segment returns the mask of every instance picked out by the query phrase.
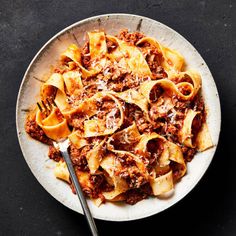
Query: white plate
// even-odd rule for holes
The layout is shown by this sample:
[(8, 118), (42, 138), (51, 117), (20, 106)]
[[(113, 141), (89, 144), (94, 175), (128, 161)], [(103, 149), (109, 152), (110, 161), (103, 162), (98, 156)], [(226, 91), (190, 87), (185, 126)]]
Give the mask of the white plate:
[(127, 28), (131, 31), (139, 30), (150, 36), (154, 37), (163, 44), (182, 53), (186, 61), (187, 67), (196, 69), (202, 75), (203, 94), (208, 111), (207, 121), (213, 142), (215, 146), (207, 151), (197, 154), (190, 164), (188, 162), (188, 172), (175, 187), (175, 192), (167, 199), (150, 198), (142, 201), (133, 206), (124, 204), (112, 203), (107, 203), (97, 208), (89, 199), (89, 205), (94, 217), (100, 219), (114, 221), (125, 221), (143, 218), (160, 212), (173, 205), (190, 192), (199, 181), (207, 169), (212, 160), (218, 141), (220, 129), (221, 117), (219, 98), (216, 86), (212, 76), (205, 62), (193, 46), (188, 41), (175, 31), (165, 25), (151, 19), (140, 16), (125, 14), (108, 14), (89, 18), (76, 23), (66, 28), (57, 34), (46, 43), (39, 51), (30, 64), (25, 74), (19, 91), (16, 112), (16, 120), (18, 136), (20, 144), (24, 157), (32, 172), (43, 187), (55, 198), (64, 205), (77, 212), (82, 213), (81, 207), (76, 195), (72, 193), (70, 187), (62, 181), (56, 179), (53, 174), (52, 168), (54, 164), (52, 160), (48, 160), (48, 146), (32, 139), (26, 134), (24, 127), (26, 115), (26, 111), (39, 99), (39, 91), (41, 83), (38, 79), (44, 79), (50, 70), (50, 66), (53, 65), (60, 55), (70, 43), (78, 43), (82, 45), (86, 32), (96, 29), (101, 29), (110, 34), (116, 34), (122, 29)]

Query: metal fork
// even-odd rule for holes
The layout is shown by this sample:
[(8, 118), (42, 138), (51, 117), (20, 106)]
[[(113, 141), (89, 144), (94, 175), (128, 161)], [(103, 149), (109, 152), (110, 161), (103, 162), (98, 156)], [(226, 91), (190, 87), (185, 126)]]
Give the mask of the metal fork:
[[(87, 222), (90, 228), (91, 232), (93, 236), (98, 236), (98, 233), (96, 225), (88, 206), (87, 202), (80, 185), (77, 177), (70, 157), (68, 151), (68, 149), (70, 142), (68, 138), (65, 139), (60, 141), (53, 141), (53, 145), (60, 150), (61, 153), (63, 157), (69, 171), (72, 182), (73, 183), (75, 187), (76, 193), (80, 201), (83, 211), (83, 212), (86, 217)], [(42, 107), (38, 102), (37, 104), (41, 112), (45, 113), (46, 115), (50, 114), (52, 107), (55, 106), (55, 103), (51, 102), (47, 99), (46, 98), (47, 104), (46, 106), (45, 102), (41, 101)]]

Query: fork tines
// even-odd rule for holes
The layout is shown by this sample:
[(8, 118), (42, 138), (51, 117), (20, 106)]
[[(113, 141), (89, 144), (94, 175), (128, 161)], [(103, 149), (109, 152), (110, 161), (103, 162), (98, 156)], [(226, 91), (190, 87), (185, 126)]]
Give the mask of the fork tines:
[(56, 108), (56, 104), (54, 100), (52, 99), (46, 98), (46, 101), (41, 100), (41, 105), (38, 101), (37, 104), (37, 105), (39, 109), (41, 112), (47, 114), (45, 115), (49, 115), (54, 105)]

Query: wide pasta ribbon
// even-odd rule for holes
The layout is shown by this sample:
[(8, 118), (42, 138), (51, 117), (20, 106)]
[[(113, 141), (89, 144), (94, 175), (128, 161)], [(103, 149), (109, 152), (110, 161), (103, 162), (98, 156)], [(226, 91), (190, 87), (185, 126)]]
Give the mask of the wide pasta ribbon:
[(149, 122), (153, 122), (150, 119), (148, 109), (148, 101), (142, 94), (138, 92), (134, 89), (129, 89), (123, 92), (115, 93), (113, 94), (126, 102), (126, 103), (133, 104), (137, 106), (143, 111), (146, 118)]
[[(173, 180), (172, 171), (170, 171), (166, 174), (158, 177), (156, 177), (156, 173), (154, 171), (152, 178), (149, 179), (150, 185), (152, 189), (154, 195), (157, 196), (169, 191), (172, 189), (173, 189)], [(136, 153), (142, 156), (145, 156), (148, 151), (147, 146), (149, 141), (157, 139), (161, 140), (161, 142), (165, 143), (166, 141), (166, 139), (160, 135), (154, 132), (150, 134), (143, 134), (138, 144), (136, 145), (135, 150)], [(162, 154), (164, 152), (163, 150)]]
[(89, 42), (89, 47), (91, 60), (93, 64), (93, 68), (94, 66), (95, 68), (100, 66), (102, 69), (105, 65), (106, 61), (105, 55), (106, 56), (107, 51), (107, 47), (105, 33), (103, 32), (88, 32)]
[[(85, 100), (80, 104), (76, 107), (72, 109), (64, 111), (63, 115), (69, 119), (71, 115), (76, 114), (80, 114), (83, 118), (84, 116), (84, 133), (82, 136), (86, 138), (88, 137), (101, 136), (105, 136), (111, 134), (112, 134), (123, 124), (124, 118), (124, 113), (121, 102), (112, 94), (114, 93), (106, 92), (99, 92), (92, 96), (92, 97)], [(105, 99), (109, 99), (109, 100), (114, 102), (115, 106), (116, 107), (107, 114), (105, 119), (99, 119), (91, 118), (95, 115), (100, 111), (98, 104), (102, 102)], [(116, 109), (118, 110), (119, 114), (118, 122), (115, 116)]]
[[(65, 162), (63, 161), (61, 161), (57, 163), (55, 168), (54, 169), (54, 173), (55, 177), (65, 181), (70, 184), (71, 184), (70, 175), (67, 167)], [(93, 189), (93, 186), (89, 180), (90, 175), (89, 174), (88, 172), (84, 172), (77, 170), (76, 169), (76, 174), (79, 181), (80, 185), (81, 186), (83, 190), (85, 190), (89, 192)]]
[(182, 68), (184, 63), (184, 59), (182, 55), (176, 51), (163, 46), (155, 39), (151, 37), (145, 37), (141, 39), (135, 44), (138, 46), (145, 43), (148, 43), (159, 51), (163, 57), (163, 60), (161, 61), (161, 65), (167, 72), (172, 71), (181, 71)]
[(82, 136), (81, 132), (77, 131), (73, 131), (68, 137), (70, 141), (77, 149), (81, 149), (82, 148), (85, 146), (91, 145), (93, 146), (91, 150), (86, 154), (86, 157), (89, 169), (90, 169), (91, 174), (95, 174), (99, 167), (103, 156), (104, 148), (104, 144), (107, 139), (105, 137), (103, 140), (94, 142), (94, 143), (89, 142), (87, 138), (82, 137)]
[(140, 135), (135, 123), (132, 124), (132, 125), (114, 134), (108, 139), (107, 144), (107, 148), (111, 153), (104, 157), (100, 164), (103, 169), (107, 172), (114, 188), (114, 190), (110, 192), (103, 192), (105, 199), (114, 201), (120, 199), (119, 195), (129, 189), (128, 185), (125, 179), (121, 178), (117, 173), (121, 172), (123, 168), (117, 156), (121, 159), (125, 156), (134, 161), (136, 166), (137, 167), (133, 167), (143, 175), (141, 176), (145, 176), (147, 180), (149, 180), (149, 176), (145, 165), (140, 157), (130, 152), (123, 149), (128, 148), (124, 146), (122, 148), (122, 144), (128, 143), (130, 147), (134, 149), (134, 145), (140, 140)]
[(77, 131), (73, 131), (68, 137), (71, 143), (78, 149), (79, 149), (85, 146), (89, 145), (89, 143), (87, 139), (83, 137), (82, 138), (81, 132)]
[[(201, 78), (200, 74), (196, 71), (192, 69), (191, 69), (184, 72), (171, 73), (169, 77), (170, 80), (175, 80), (175, 78), (178, 78), (180, 82), (176, 84), (177, 87), (180, 91), (181, 89), (184, 91), (186, 86), (187, 89), (191, 83), (193, 87), (193, 92), (189, 91), (189, 95), (191, 95), (191, 99), (196, 95), (201, 87)], [(186, 79), (189, 82), (185, 82)]]
[(113, 36), (109, 35), (105, 36), (113, 42), (114, 42), (119, 46), (111, 53), (110, 58), (111, 56), (114, 60), (119, 61), (124, 57), (125, 61), (132, 72), (135, 75), (146, 77), (152, 77), (152, 73), (141, 51), (136, 47), (132, 45), (130, 45), (126, 42), (119, 39)]
[(66, 182), (70, 183), (70, 175), (67, 167), (65, 162), (63, 161), (58, 161), (60, 162), (56, 163), (56, 165), (54, 169), (54, 175), (58, 178), (65, 181)]
[[(90, 102), (95, 103), (95, 105), (98, 100), (102, 101), (101, 100), (105, 98), (110, 98), (108, 99), (113, 100), (116, 105), (116, 109), (118, 109), (119, 113), (119, 119), (117, 123), (115, 117), (115, 110), (108, 113), (105, 121), (102, 119), (93, 119), (85, 120), (84, 123), (84, 137), (103, 136), (107, 135), (112, 134), (123, 124), (124, 117), (124, 113), (120, 101), (112, 95), (108, 93), (101, 93), (103, 92), (95, 94), (96, 95), (92, 97)], [(90, 109), (89, 113), (87, 109), (86, 108), (87, 112), (85, 114), (91, 117), (91, 112), (94, 116), (98, 111), (98, 109), (97, 108), (92, 111)]]
[(99, 167), (101, 162), (104, 150), (104, 147), (103, 147), (106, 140), (105, 138), (104, 140), (100, 142), (96, 145), (94, 146), (92, 150), (91, 150), (87, 153), (86, 157), (91, 174), (95, 174)]
[(82, 65), (80, 49), (74, 44), (70, 45), (64, 53), (63, 52), (61, 57), (63, 61), (69, 58), (71, 60), (77, 64), (81, 71), (83, 79), (84, 78), (88, 78), (95, 75), (100, 72), (105, 65), (106, 63), (106, 55), (107, 51), (106, 38), (104, 32), (90, 32), (88, 33), (89, 41), (89, 47), (91, 60), (91, 64), (92, 68), (88, 70)]
[(181, 148), (177, 145), (169, 141), (165, 141), (167, 142), (164, 145), (164, 150), (158, 161), (161, 168), (165, 167), (169, 165), (171, 161), (175, 163), (175, 167), (177, 174), (174, 179), (178, 179), (185, 175), (187, 168), (183, 155)]
[(111, 178), (111, 183), (114, 187), (114, 190), (109, 192), (103, 192), (104, 197), (108, 200), (112, 200), (116, 198), (117, 196), (126, 191), (129, 189), (127, 182), (122, 178), (117, 175), (115, 175), (116, 169), (120, 169), (122, 168), (120, 162), (118, 161), (117, 160), (114, 155), (106, 155), (108, 156), (104, 157), (101, 163), (101, 167), (108, 173), (110, 180)]
[[(158, 164), (156, 167), (156, 171), (157, 176), (159, 174), (157, 170), (160, 168), (166, 167), (170, 167), (169, 166), (171, 160), (177, 164), (178, 172), (178, 177), (182, 177), (186, 172), (186, 166), (181, 149), (175, 144), (171, 142), (166, 140), (165, 138), (160, 135), (155, 133), (150, 133), (152, 134), (143, 134), (138, 144), (136, 145), (135, 150), (139, 155), (144, 156), (147, 152), (147, 146), (149, 141), (153, 140), (158, 139), (162, 141), (164, 146), (164, 149), (158, 159)], [(154, 174), (153, 178), (150, 178), (150, 184), (152, 188), (154, 195), (159, 195), (169, 191), (173, 188), (173, 173), (170, 169), (166, 174), (156, 177)]]
[(59, 108), (55, 108), (54, 105), (49, 115), (45, 118), (45, 114), (38, 110), (36, 114), (36, 123), (42, 128), (44, 132), (47, 136), (48, 137), (54, 140), (59, 140), (65, 138), (71, 133), (69, 129), (67, 124), (67, 120), (64, 118), (58, 118), (57, 112), (55, 111)]
[(172, 171), (169, 171), (169, 172), (156, 178), (151, 180), (150, 183), (154, 196), (158, 196), (168, 192), (174, 188), (173, 179), (173, 175)]
[[(213, 145), (209, 131), (207, 126), (205, 122), (202, 125), (200, 130), (196, 136), (195, 138), (193, 132), (192, 128), (194, 119), (201, 113), (199, 112), (197, 112), (191, 109), (189, 109), (183, 122), (183, 126), (181, 130), (179, 132), (179, 141), (188, 147), (194, 148), (196, 147), (199, 151), (203, 151), (213, 146)], [(194, 141), (193, 139), (194, 137)]]
[[(187, 71), (189, 72), (183, 72), (184, 74), (188, 74), (191, 78), (193, 82), (193, 84), (188, 82), (181, 82), (177, 84), (176, 84), (169, 79), (162, 79), (158, 80), (146, 81), (140, 85), (140, 87), (139, 91), (149, 102), (149, 103), (153, 102), (151, 97), (150, 97), (152, 90), (155, 90), (155, 88), (164, 90), (167, 94), (173, 94), (183, 100), (192, 100), (199, 90), (201, 86), (201, 80), (199, 75), (198, 74), (191, 71)], [(180, 76), (184, 76), (181, 72)], [(155, 96), (155, 100), (157, 99)]]
[(78, 47), (74, 44), (71, 44), (63, 54), (62, 52), (61, 59), (64, 60), (69, 59), (76, 63), (80, 69), (83, 77), (86, 78), (90, 77), (97, 74), (100, 71), (98, 70), (92, 69), (94, 70), (88, 70), (82, 66), (81, 57), (81, 53)]
[(206, 150), (212, 147), (213, 145), (212, 139), (207, 125), (205, 121), (202, 125), (202, 126), (196, 138), (196, 145), (199, 152), (205, 151)]
[(143, 134), (140, 139), (139, 143), (135, 146), (135, 153), (137, 153), (142, 156), (142, 155), (145, 156), (145, 154), (147, 151), (147, 145), (150, 140), (158, 139), (164, 142), (166, 141), (166, 139), (160, 135), (154, 132), (153, 133), (147, 134)]
[[(118, 148), (113, 147), (116, 145), (120, 143), (121, 144), (125, 142), (127, 142), (127, 146), (128, 144), (130, 148), (133, 149), (132, 145), (136, 144), (140, 139), (141, 137), (135, 123), (132, 124), (132, 125), (112, 135), (108, 140), (107, 145), (107, 149), (111, 151), (117, 155), (123, 156), (126, 155), (128, 156), (135, 161), (136, 165), (143, 174), (148, 175), (147, 172), (147, 170), (145, 164), (142, 159), (138, 156), (134, 154), (129, 151), (126, 151), (126, 147), (123, 147), (121, 150), (118, 146)], [(114, 145), (112, 144), (113, 141), (114, 143)]]
[(122, 146), (122, 149), (126, 150), (127, 149), (133, 149), (134, 147), (133, 145), (137, 143), (140, 140), (141, 136), (139, 132), (135, 122), (133, 122), (133, 124), (126, 128), (113, 134), (109, 139), (107, 145), (109, 150), (120, 149), (119, 147), (118, 148), (114, 148), (115, 145), (115, 147), (117, 146)]
[(81, 74), (77, 71), (70, 71), (62, 74), (58, 73), (53, 73), (47, 81), (43, 84), (41, 94), (44, 101), (47, 97), (51, 97), (53, 93), (52, 88), (57, 89), (55, 98), (54, 100), (56, 104), (62, 113), (63, 113), (64, 110), (69, 109), (70, 109), (70, 105), (68, 103), (67, 98), (67, 94), (72, 95), (75, 91), (77, 89), (82, 89), (83, 85), (81, 79)]

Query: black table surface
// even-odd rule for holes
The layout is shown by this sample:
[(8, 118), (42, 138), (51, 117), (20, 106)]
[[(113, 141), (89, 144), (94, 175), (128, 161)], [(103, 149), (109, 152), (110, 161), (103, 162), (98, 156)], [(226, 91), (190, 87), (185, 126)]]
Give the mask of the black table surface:
[(171, 27), (188, 39), (196, 48), (206, 61), (214, 77), (220, 95), (222, 112), (222, 127), (219, 145), (212, 163), (206, 174), (194, 190), (173, 207), (159, 214), (140, 220), (128, 222), (109, 222), (96, 220), (100, 235), (127, 235), (131, 232), (135, 235), (142, 235), (143, 230), (156, 235), (172, 234), (193, 235), (236, 235), (236, 156), (234, 151), (236, 146), (236, 55), (236, 1), (223, 0), (219, 1), (207, 1), (181, 0), (177, 1), (159, 0), (102, 1), (98, 0), (72, 1), (15, 1), (0, 1), (0, 44), (1, 48), (0, 55), (1, 64), (0, 69), (0, 105), (1, 109), (0, 122), (1, 131), (0, 140), (1, 147), (0, 152), (0, 235), (90, 235), (83, 216), (68, 209), (51, 197), (36, 180), (25, 162), (18, 143), (15, 125), (15, 109), (17, 93), (24, 73), (28, 65), (41, 46), (56, 33), (72, 23), (95, 15), (120, 12), (136, 14), (146, 16), (159, 21)]

